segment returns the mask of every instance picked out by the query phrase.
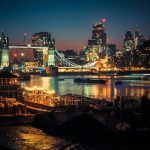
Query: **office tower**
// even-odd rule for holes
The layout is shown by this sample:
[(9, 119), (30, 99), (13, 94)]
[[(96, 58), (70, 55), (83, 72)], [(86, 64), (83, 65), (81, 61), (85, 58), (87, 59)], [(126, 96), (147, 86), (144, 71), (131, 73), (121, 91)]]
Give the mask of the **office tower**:
[(91, 60), (96, 60), (100, 57), (105, 53), (106, 47), (107, 36), (105, 32), (105, 28), (104, 24), (106, 21), (106, 20), (104, 17), (100, 22), (93, 25), (92, 30), (92, 37), (89, 41), (88, 39), (88, 46), (85, 48), (88, 49), (87, 57), (89, 60), (93, 59)]
[(111, 58), (115, 56), (116, 54), (116, 44), (108, 44), (108, 53), (110, 58), (111, 56)]
[(127, 31), (125, 35), (125, 36), (123, 44), (123, 48), (124, 52), (129, 52), (133, 50), (134, 48), (134, 44), (133, 37), (131, 31)]

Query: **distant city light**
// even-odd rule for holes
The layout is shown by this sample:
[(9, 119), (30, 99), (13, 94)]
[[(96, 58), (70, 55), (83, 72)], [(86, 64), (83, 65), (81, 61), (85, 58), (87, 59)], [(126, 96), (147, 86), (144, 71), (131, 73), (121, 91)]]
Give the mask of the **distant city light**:
[(16, 55), (18, 54), (14, 53), (14, 57), (18, 56)]
[(23, 51), (21, 54), (22, 58), (24, 55)]

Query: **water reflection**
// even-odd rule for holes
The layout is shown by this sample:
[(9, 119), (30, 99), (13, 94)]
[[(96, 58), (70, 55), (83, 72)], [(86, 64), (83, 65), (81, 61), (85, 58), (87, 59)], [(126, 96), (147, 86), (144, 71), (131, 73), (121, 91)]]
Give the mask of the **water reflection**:
[[(112, 99), (117, 97), (118, 96), (133, 96), (140, 97), (144, 94), (145, 90), (150, 91), (150, 81), (136, 80), (122, 80), (122, 84), (118, 85), (115, 85), (115, 80), (111, 79), (109, 79), (107, 80), (107, 84), (80, 84), (74, 83), (74, 81), (73, 79), (77, 77), (75, 76), (69, 76), (49, 77), (45, 77), (33, 76), (30, 82), (26, 82), (25, 84), (30, 87), (31, 87), (35, 86), (44, 88), (49, 90), (53, 90), (55, 91), (57, 95), (74, 94), (84, 95), (85, 96), (94, 97), (102, 99), (112, 100)], [(63, 79), (61, 78), (65, 79), (60, 81), (59, 79)]]
[[(71, 142), (69, 141), (59, 137), (52, 136), (45, 134), (42, 130), (35, 128), (34, 128), (30, 126), (12, 126), (8, 127), (0, 127), (0, 146), (7, 147), (7, 148), (15, 150), (32, 150), (30, 149), (39, 150), (53, 150), (61, 148), (62, 146), (67, 144)], [(1, 147), (0, 148), (1, 150)]]

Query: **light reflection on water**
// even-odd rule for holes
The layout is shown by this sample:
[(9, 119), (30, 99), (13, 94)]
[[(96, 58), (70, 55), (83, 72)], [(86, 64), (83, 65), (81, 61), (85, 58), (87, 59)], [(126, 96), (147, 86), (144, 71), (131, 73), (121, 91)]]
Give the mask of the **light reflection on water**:
[[(31, 87), (35, 86), (45, 88), (43, 89), (53, 90), (55, 91), (57, 95), (73, 94), (77, 94), (86, 96), (99, 98), (102, 99), (112, 100), (112, 99), (117, 97), (118, 96), (133, 96), (140, 97), (144, 94), (145, 90), (150, 91), (150, 81), (138, 80), (123, 80), (121, 85), (115, 85), (115, 81), (111, 79), (109, 79), (107, 80), (107, 84), (84, 84), (74, 83), (74, 81), (73, 79), (77, 77), (75, 76), (67, 76), (49, 77), (45, 77), (33, 76), (30, 82), (26, 82), (25, 84), (30, 87)], [(89, 76), (92, 77), (97, 77), (95, 76)], [(64, 79), (65, 80), (60, 80), (60, 79)], [(128, 77), (131, 78), (131, 76)]]
[[(62, 138), (49, 135), (45, 134), (42, 130), (35, 128), (34, 128), (30, 126), (11, 126), (9, 127), (0, 127), (0, 146), (7, 147), (7, 148), (15, 150), (32, 150), (30, 149), (39, 150), (53, 150), (58, 149), (65, 145), (66, 145), (71, 142)], [(0, 148), (1, 150), (1, 147)]]

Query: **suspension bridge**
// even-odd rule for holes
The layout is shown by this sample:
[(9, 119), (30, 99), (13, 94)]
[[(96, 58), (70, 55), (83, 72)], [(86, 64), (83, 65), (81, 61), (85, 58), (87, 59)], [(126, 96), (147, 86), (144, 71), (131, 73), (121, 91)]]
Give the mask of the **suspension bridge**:
[(76, 69), (74, 68), (80, 69), (78, 68), (84, 69), (82, 68), (87, 69), (85, 68), (89, 69), (93, 69), (97, 68), (95, 66), (97, 61), (90, 62), (86, 64), (82, 65), (77, 64), (67, 59), (62, 55), (57, 51), (59, 50), (54, 49), (44, 46), (31, 45), (27, 44), (29, 45), (17, 45), (9, 46), (9, 49), (16, 49), (14, 50), (21, 49), (23, 50), (28, 49), (32, 49), (43, 53), (43, 62), (42, 67), (46, 67), (50, 65), (63, 69), (61, 68), (67, 68), (70, 69), (68, 68)]

